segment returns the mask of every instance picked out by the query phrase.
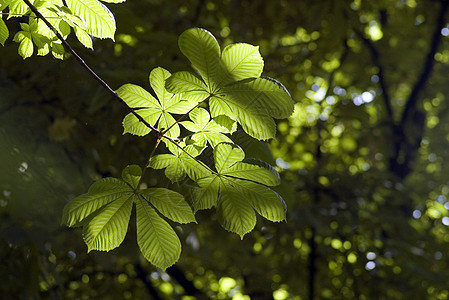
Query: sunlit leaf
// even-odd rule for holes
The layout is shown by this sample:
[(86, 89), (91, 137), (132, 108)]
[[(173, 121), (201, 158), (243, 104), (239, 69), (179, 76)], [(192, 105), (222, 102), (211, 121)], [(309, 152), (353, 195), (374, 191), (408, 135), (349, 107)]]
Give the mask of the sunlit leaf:
[[(166, 70), (162, 68), (154, 68), (150, 74), (150, 83), (158, 98), (158, 100), (145, 90), (138, 86), (130, 84), (122, 85), (116, 92), (129, 106), (135, 109), (137, 113), (153, 126), (157, 123), (157, 127), (161, 130), (171, 128), (166, 134), (171, 137), (177, 138), (180, 134), (180, 128), (172, 114), (181, 114), (186, 113), (197, 104), (194, 102), (182, 100), (182, 94), (175, 95), (169, 92), (165, 88), (165, 81), (171, 74)], [(144, 124), (140, 122), (134, 114), (130, 113), (123, 119), (124, 132), (142, 136), (148, 134), (151, 130)]]
[(286, 210), (284, 201), (279, 195), (265, 185), (279, 185), (279, 175), (272, 168), (264, 167), (261, 163), (260, 165), (241, 162), (244, 158), (244, 154), (242, 150), (234, 145), (225, 143), (221, 143), (215, 146), (214, 152), (215, 166), (219, 174), (212, 174), (197, 181), (198, 187), (194, 189), (192, 203), (194, 210), (205, 209), (216, 206), (219, 220), (223, 227), (228, 230), (237, 233), (242, 237), (253, 229), (256, 221), (255, 216), (255, 211), (269, 220), (278, 222), (284, 220), (286, 216)]
[(148, 202), (142, 199), (138, 199), (136, 203), (137, 229), (137, 241), (140, 249), (144, 257), (154, 265), (164, 270), (175, 263), (179, 258), (181, 250), (181, 245), (179, 239), (174, 231), (168, 223), (162, 219), (148, 203)]
[(0, 16), (0, 43), (3, 47), (5, 42), (9, 36), (9, 32), (8, 28), (2, 18)]
[(178, 193), (164, 188), (152, 188), (142, 191), (141, 193), (156, 209), (166, 217), (176, 222), (180, 223), (184, 223), (195, 222), (195, 218), (193, 213), (190, 207), (184, 199), (184, 197)]
[(186, 223), (195, 221), (192, 210), (181, 194), (162, 188), (149, 188), (142, 191), (138, 189), (142, 171), (137, 165), (126, 166), (122, 173), (122, 179), (108, 178), (100, 180), (93, 184), (87, 193), (72, 200), (64, 207), (63, 222), (68, 226), (82, 226), (84, 239), (88, 247), (88, 251), (94, 250), (109, 251), (119, 246), (125, 238), (131, 214), (133, 203), (137, 205), (137, 233), (139, 246), (144, 256), (157, 266), (164, 269), (173, 264), (179, 258), (180, 250), (180, 242), (174, 231), (161, 216), (157, 213), (156, 209), (163, 215), (176, 222)]
[(88, 247), (88, 251), (94, 250), (109, 251), (119, 246), (125, 238), (132, 209), (134, 194), (128, 193), (116, 199), (104, 208), (83, 228), (83, 237)]
[(274, 79), (260, 77), (263, 67), (263, 61), (257, 47), (243, 43), (228, 45), (220, 55), (220, 48), (217, 41), (208, 31), (198, 28), (193, 28), (185, 31), (179, 38), (179, 46), (184, 55), (189, 59), (193, 67), (201, 74), (201, 79), (194, 74), (183, 72), (176, 73), (167, 80), (167, 88), (174, 93), (191, 93), (202, 94), (204, 98), (208, 93), (210, 112), (213, 118), (220, 116), (225, 116), (240, 123), (245, 131), (253, 137), (261, 140), (272, 138), (276, 135), (276, 127), (273, 118), (286, 118), (293, 113), (293, 102), (285, 87)]
[(116, 28), (115, 20), (111, 12), (102, 4), (96, 0), (66, 0), (67, 5), (74, 14), (81, 17), (86, 23), (87, 27), (86, 32), (94, 37), (101, 38), (109, 38), (114, 39)]

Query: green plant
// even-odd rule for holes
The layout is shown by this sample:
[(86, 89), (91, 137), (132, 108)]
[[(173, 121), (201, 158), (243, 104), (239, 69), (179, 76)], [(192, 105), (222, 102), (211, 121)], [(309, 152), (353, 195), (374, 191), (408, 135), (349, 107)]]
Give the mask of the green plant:
[[(110, 22), (108, 10), (96, 0), (67, 1), (67, 7), (61, 2), (39, 1), (31, 4), (28, 0), (24, 0), (32, 12), (26, 10), (21, 1), (9, 1), (2, 9), (8, 6), (10, 16), (29, 15), (29, 24), (21, 24), (22, 30), (16, 34), (14, 40), (19, 43), (19, 54), (25, 59), (33, 54), (33, 44), (37, 46), (39, 55), (45, 55), (51, 50), (56, 58), (64, 58), (64, 49), (69, 52), (118, 100), (131, 111), (123, 120), (124, 132), (143, 137), (151, 132), (157, 135), (157, 140), (146, 164), (141, 168), (135, 165), (127, 166), (122, 173), (122, 178), (106, 178), (94, 183), (87, 193), (74, 199), (64, 207), (63, 223), (72, 227), (83, 227), (83, 235), (89, 251), (94, 250), (108, 251), (119, 246), (125, 237), (134, 203), (137, 211), (137, 240), (144, 257), (158, 267), (165, 269), (177, 261), (181, 251), (181, 244), (173, 229), (163, 218), (180, 223), (195, 222), (194, 211), (216, 207), (220, 224), (227, 230), (238, 234), (241, 238), (255, 227), (256, 213), (271, 221), (278, 222), (286, 219), (286, 207), (281, 197), (269, 187), (279, 184), (279, 174), (267, 163), (253, 159), (246, 159), (243, 150), (231, 140), (230, 135), (237, 130), (238, 124), (251, 137), (257, 139), (269, 139), (275, 136), (276, 126), (273, 118), (287, 118), (293, 111), (293, 101), (285, 88), (274, 79), (262, 77), (263, 61), (257, 47), (242, 43), (229, 45), (221, 52), (219, 44), (208, 31), (198, 28), (187, 29), (179, 38), (180, 51), (191, 61), (194, 72), (185, 71), (172, 74), (162, 68), (153, 69), (150, 74), (150, 84), (157, 98), (137, 85), (125, 84), (115, 92), (89, 68), (65, 41), (71, 27), (80, 41), (87, 47), (93, 47), (88, 41), (89, 36), (114, 38), (115, 24)], [(170, 182), (188, 182), (191, 190), (191, 196), (186, 199), (176, 191), (164, 188), (147, 188), (143, 178), (147, 168), (163, 169)], [(154, 155), (162, 143), (170, 153)], [(8, 31), (0, 30), (2, 41), (6, 40)], [(207, 160), (207, 151), (213, 152), (213, 163)], [(6, 28), (1, 20), (0, 28)]]

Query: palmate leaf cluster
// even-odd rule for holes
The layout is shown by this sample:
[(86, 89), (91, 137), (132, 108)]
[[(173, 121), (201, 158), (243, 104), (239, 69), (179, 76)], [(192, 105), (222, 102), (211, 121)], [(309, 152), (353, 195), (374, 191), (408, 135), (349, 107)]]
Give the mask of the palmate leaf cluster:
[[(137, 214), (137, 240), (144, 257), (158, 267), (165, 268), (176, 262), (180, 253), (179, 239), (164, 218), (180, 223), (194, 222), (194, 213), (199, 210), (215, 208), (221, 227), (242, 237), (254, 228), (257, 214), (273, 222), (283, 221), (286, 217), (286, 207), (283, 199), (270, 188), (280, 183), (279, 174), (265, 162), (245, 158), (245, 152), (230, 138), (239, 126), (253, 139), (267, 139), (275, 136), (275, 123), (273, 118), (286, 118), (293, 112), (293, 102), (285, 88), (278, 82), (270, 78), (262, 78), (263, 61), (257, 47), (242, 43), (229, 45), (221, 52), (217, 41), (208, 31), (198, 28), (186, 30), (179, 38), (179, 47), (192, 64), (193, 72), (185, 71), (172, 74), (161, 67), (152, 70), (148, 79), (154, 95), (137, 85), (124, 84), (116, 92), (132, 111), (123, 118), (124, 132), (142, 137), (153, 132), (159, 138), (145, 168), (164, 169), (166, 177), (174, 184), (173, 188), (186, 183), (192, 192), (186, 193), (186, 198), (174, 191), (159, 188), (141, 189), (141, 168), (129, 165), (123, 172), (122, 179), (108, 178), (96, 182), (87, 193), (76, 198), (65, 206), (63, 222), (69, 226), (83, 226), (84, 238), (89, 250), (110, 250), (120, 245), (126, 233), (132, 208), (135, 203)], [(169, 153), (162, 153), (155, 151), (162, 143)]]
[(164, 188), (151, 188), (139, 190), (138, 185), (143, 171), (137, 165), (132, 165), (125, 168), (122, 173), (122, 179), (112, 178), (105, 178), (94, 183), (90, 188), (88, 192), (74, 199), (64, 209), (62, 222), (70, 227), (83, 226), (83, 237), (88, 247), (88, 251), (95, 250), (109, 251), (119, 246), (125, 238), (132, 209), (136, 204), (137, 242), (144, 257), (155, 265), (164, 269), (173, 264), (179, 257), (181, 250), (180, 241), (172, 228), (159, 214), (173, 221), (180, 223), (194, 222), (195, 218), (188, 204), (184, 201), (184, 197), (178, 193)]
[[(73, 31), (77, 39), (86, 47), (92, 49), (93, 47), (93, 38), (109, 38), (114, 39), (116, 28), (114, 16), (102, 2), (115, 3), (125, 2), (125, 0), (89, 0), (37, 0), (31, 1), (41, 15), (45, 17), (64, 39)], [(23, 0), (0, 0), (0, 12), (7, 14), (7, 18), (28, 16), (28, 23), (20, 23), (21, 29), (14, 35), (13, 40), (19, 44), (18, 52), (24, 59), (30, 57), (36, 51), (38, 55), (44, 56), (51, 52), (53, 56), (59, 59), (63, 59), (66, 54), (61, 42), (47, 25), (32, 12)], [(2, 18), (0, 18), (0, 44), (4, 45), (9, 36), (9, 31), (7, 26)]]

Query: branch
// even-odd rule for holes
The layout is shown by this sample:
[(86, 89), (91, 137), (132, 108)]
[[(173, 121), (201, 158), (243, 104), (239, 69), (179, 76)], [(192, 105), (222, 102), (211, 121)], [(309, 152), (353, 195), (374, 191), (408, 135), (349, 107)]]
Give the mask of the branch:
[(198, 0), (198, 2), (195, 9), (194, 15), (192, 17), (191, 22), (193, 26), (198, 25), (195, 23), (197, 23), (200, 17), (205, 1), (206, 0)]
[(201, 101), (200, 101), (193, 107), (187, 112), (179, 118), (178, 119), (178, 120), (166, 129), (161, 131), (160, 135), (165, 135), (165, 133), (166, 133), (177, 124), (186, 118), (194, 109), (198, 108), (200, 104), (204, 102), (209, 100), (210, 99), (212, 95), (209, 95), (208, 97)]
[(205, 297), (204, 293), (200, 290), (196, 288), (192, 282), (186, 278), (184, 273), (180, 268), (175, 265), (173, 265), (166, 270), (167, 275), (168, 274), (176, 280), (184, 289), (186, 295), (192, 296), (196, 296), (200, 299), (203, 299), (199, 297)]
[(150, 124), (142, 117), (120, 97), (116, 93), (112, 88), (93, 71), (84, 61), (73, 49), (65, 40), (58, 31), (37, 9), (29, 0), (23, 0), (33, 13), (47, 25), (61, 42), (65, 50), (73, 55), (83, 68), (85, 68), (91, 76), (103, 86), (114, 98), (120, 102), (140, 121), (146, 126), (156, 132), (159, 132), (159, 130)]
[(379, 53), (377, 49), (371, 40), (365, 37), (364, 34), (357, 30), (355, 30), (356, 34), (360, 37), (366, 46), (369, 50), (374, 64), (378, 69), (379, 84), (382, 91), (384, 102), (385, 110), (386, 108), (387, 117), (390, 121), (394, 120), (393, 110), (392, 110), (388, 87), (386, 82), (385, 77), (384, 69), (380, 61), (380, 57)]
[(441, 6), (434, 29), (432, 36), (430, 47), (425, 60), (424, 66), (418, 79), (412, 90), (405, 107), (401, 117), (400, 124), (404, 125), (407, 120), (411, 117), (413, 112), (416, 108), (418, 101), (418, 97), (421, 90), (423, 89), (431, 74), (435, 63), (434, 57), (437, 51), (442, 38), (441, 37), (441, 29), (445, 24), (445, 16), (448, 10), (449, 6), (449, 1), (445, 0), (441, 0)]
[(161, 297), (149, 278), (148, 273), (143, 266), (139, 263), (135, 263), (134, 266), (136, 273), (137, 277), (143, 282), (147, 291), (152, 297), (151, 299), (157, 300), (162, 299)]
[(162, 131), (158, 129), (150, 124), (142, 117), (120, 97), (117, 94), (108, 84), (95, 73), (75, 51), (65, 40), (58, 31), (37, 9), (29, 0), (23, 0), (32, 12), (36, 14), (37, 18), (41, 19), (56, 36), (61, 42), (65, 50), (73, 55), (82, 67), (86, 69), (90, 75), (104, 87), (112, 97), (120, 102), (124, 106), (141, 122), (156, 133), (159, 139), (166, 138), (173, 143), (185, 153), (201, 165), (211, 172), (216, 174), (217, 173), (201, 161), (194, 157), (184, 149), (172, 138), (163, 134), (169, 130)]

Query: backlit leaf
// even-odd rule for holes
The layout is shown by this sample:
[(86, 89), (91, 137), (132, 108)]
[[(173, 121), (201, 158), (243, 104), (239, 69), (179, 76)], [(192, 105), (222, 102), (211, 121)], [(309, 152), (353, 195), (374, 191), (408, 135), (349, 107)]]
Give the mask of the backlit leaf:
[(94, 250), (109, 251), (119, 246), (125, 238), (130, 218), (134, 195), (130, 193), (127, 193), (114, 201), (101, 210), (85, 227), (84, 225), (83, 236), (88, 247), (88, 251)]
[(142, 191), (141, 193), (159, 212), (165, 216), (173, 221), (180, 223), (184, 223), (195, 222), (195, 218), (193, 213), (190, 207), (182, 195), (173, 191), (163, 188), (153, 188)]
[(9, 31), (5, 23), (1, 17), (0, 18), (0, 43), (3, 47), (5, 42), (9, 36)]
[(162, 219), (150, 205), (148, 202), (142, 199), (138, 199), (136, 203), (137, 229), (137, 241), (140, 249), (144, 257), (154, 265), (164, 270), (175, 263), (179, 258), (181, 250), (181, 245), (179, 239), (174, 231), (168, 223)]
[(66, 0), (67, 5), (74, 14), (81, 17), (86, 23), (87, 27), (86, 32), (91, 35), (98, 38), (109, 38), (114, 39), (116, 28), (115, 20), (111, 12), (102, 4), (96, 0)]

